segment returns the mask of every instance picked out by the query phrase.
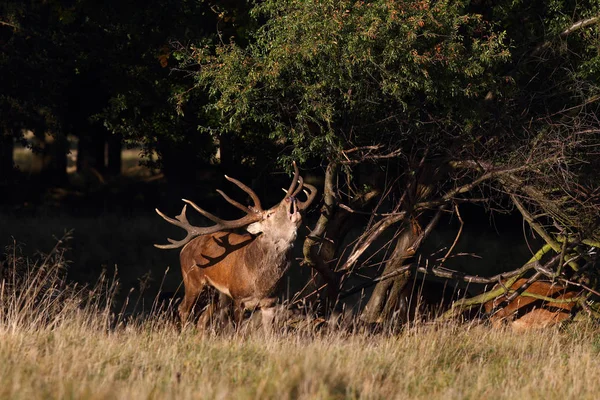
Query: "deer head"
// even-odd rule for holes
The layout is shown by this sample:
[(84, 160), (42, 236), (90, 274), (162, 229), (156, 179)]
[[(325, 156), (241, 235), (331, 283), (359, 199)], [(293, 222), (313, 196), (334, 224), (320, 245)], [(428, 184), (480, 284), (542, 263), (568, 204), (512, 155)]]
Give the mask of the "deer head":
[[(182, 199), (186, 204), (183, 208), (181, 214), (174, 219), (167, 216), (158, 209), (155, 210), (161, 217), (171, 224), (181, 227), (187, 231), (186, 237), (181, 240), (167, 239), (171, 244), (161, 245), (155, 244), (155, 247), (162, 249), (172, 249), (182, 247), (195, 237), (221, 231), (245, 227), (248, 232), (255, 235), (261, 234), (269, 237), (294, 240), (296, 232), (302, 220), (301, 212), (307, 208), (315, 198), (317, 191), (315, 187), (304, 182), (299, 173), (297, 165), (293, 161), (294, 171), (294, 178), (280, 203), (267, 210), (263, 210), (260, 200), (254, 191), (238, 180), (225, 175), (226, 179), (235, 184), (249, 195), (253, 202), (253, 206), (247, 207), (232, 199), (222, 191), (217, 189), (218, 193), (228, 202), (242, 211), (246, 212), (246, 216), (236, 220), (226, 221), (204, 210), (188, 199)], [(210, 227), (197, 227), (190, 224), (186, 218), (187, 205), (191, 206), (202, 215), (216, 223)], [(310, 192), (304, 191), (307, 196), (307, 201), (301, 201), (296, 197), (306, 187)]]

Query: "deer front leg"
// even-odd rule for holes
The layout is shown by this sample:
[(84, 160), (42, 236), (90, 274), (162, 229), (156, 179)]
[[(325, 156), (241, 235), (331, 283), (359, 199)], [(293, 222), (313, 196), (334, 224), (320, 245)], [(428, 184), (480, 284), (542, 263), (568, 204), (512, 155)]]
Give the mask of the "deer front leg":
[(239, 329), (243, 320), (246, 308), (245, 309), (245, 305), (243, 301), (234, 301), (234, 309), (233, 313), (234, 323), (236, 329)]
[(276, 298), (268, 298), (262, 299), (259, 303), (260, 313), (261, 311), (261, 320), (262, 326), (265, 332), (272, 332), (275, 318), (275, 313), (276, 309), (275, 305), (277, 300)]

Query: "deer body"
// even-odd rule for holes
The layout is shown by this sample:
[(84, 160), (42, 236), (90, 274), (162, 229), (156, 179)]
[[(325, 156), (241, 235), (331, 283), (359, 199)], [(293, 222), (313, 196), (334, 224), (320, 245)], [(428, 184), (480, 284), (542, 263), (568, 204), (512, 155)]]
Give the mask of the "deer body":
[[(188, 235), (181, 242), (170, 239), (171, 245), (156, 245), (160, 248), (175, 248), (183, 246), (180, 256), (180, 260), (186, 296), (179, 307), (180, 320), (185, 323), (198, 297), (207, 285), (211, 286), (233, 299), (236, 312), (246, 309), (268, 308), (274, 304), (275, 300), (272, 296), (281, 279), (291, 265), (291, 252), (302, 218), (300, 212), (311, 203), (316, 195), (316, 189), (312, 186), (304, 183), (294, 163), (295, 173), (294, 179), (283, 200), (276, 206), (268, 210), (263, 210), (255, 193), (242, 183), (231, 178), (227, 178), (248, 193), (254, 201), (254, 207), (245, 207), (218, 191), (228, 202), (246, 212), (246, 216), (234, 221), (225, 221), (203, 210), (188, 200), (183, 200), (208, 218), (216, 222), (215, 226), (204, 228), (191, 226), (185, 217), (186, 207), (176, 219), (172, 219), (157, 211), (167, 221), (188, 230)], [(309, 189), (310, 193), (306, 202), (301, 202), (295, 197), (303, 187)], [(244, 227), (248, 233), (235, 233), (230, 230)], [(206, 313), (209, 318), (213, 310), (209, 308)], [(206, 323), (206, 318), (202, 318), (198, 324)]]

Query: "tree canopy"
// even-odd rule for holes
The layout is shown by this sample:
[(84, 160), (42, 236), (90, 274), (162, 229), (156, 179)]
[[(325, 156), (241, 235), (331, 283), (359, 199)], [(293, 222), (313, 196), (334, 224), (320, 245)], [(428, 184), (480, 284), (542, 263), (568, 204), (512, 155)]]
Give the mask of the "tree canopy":
[(260, 141), (265, 135), (289, 147), (292, 157), (303, 159), (316, 156), (331, 160), (340, 160), (356, 147), (384, 144), (388, 150), (420, 142), (434, 144), (440, 149), (449, 148), (442, 143), (461, 138), (467, 139), (485, 120), (491, 110), (483, 100), (489, 93), (495, 94), (505, 85), (507, 77), (497, 75), (498, 68), (507, 62), (509, 55), (504, 33), (494, 24), (467, 10), (469, 2), (385, 2), (324, 1), (315, 4), (301, 1), (266, 1), (255, 5), (250, 14), (263, 23), (252, 33), (250, 43), (243, 47), (230, 38), (213, 50), (209, 47), (192, 48), (189, 55), (198, 61), (197, 86), (206, 89), (211, 99), (206, 107), (215, 117), (207, 128), (219, 133), (233, 133)]

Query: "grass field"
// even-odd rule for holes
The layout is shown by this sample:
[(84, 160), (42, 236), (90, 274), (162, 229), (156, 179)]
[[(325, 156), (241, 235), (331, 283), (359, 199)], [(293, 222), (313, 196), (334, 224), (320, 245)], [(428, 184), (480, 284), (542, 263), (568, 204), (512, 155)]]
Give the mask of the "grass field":
[(59, 250), (32, 261), (24, 258), (10, 259), (3, 266), (0, 293), (0, 398), (23, 399), (71, 398), (100, 399), (172, 398), (311, 399), (375, 398), (388, 399), (424, 398), (429, 399), (511, 399), (515, 398), (564, 399), (595, 399), (600, 391), (600, 332), (596, 327), (572, 325), (562, 329), (521, 334), (494, 330), (484, 325), (416, 325), (396, 335), (386, 334), (348, 333), (337, 329), (276, 331), (267, 333), (261, 329), (232, 333), (198, 333), (193, 327), (181, 331), (158, 314), (124, 324), (111, 312), (111, 297), (115, 286), (107, 279), (92, 289), (73, 287), (64, 278), (64, 256)]
[(493, 331), (485, 327), (412, 328), (397, 336), (344, 335), (340, 333), (317, 335), (294, 333), (277, 333), (267, 337), (261, 332), (244, 335), (199, 335), (190, 329), (180, 333), (171, 326), (154, 321), (111, 331), (104, 330), (101, 323), (88, 315), (67, 316), (55, 327), (9, 325), (0, 327), (0, 397), (16, 399), (79, 398), (319, 398), (327, 399), (356, 398), (435, 398), (446, 399), (485, 398), (594, 399), (600, 389), (599, 334), (589, 329), (577, 333), (549, 331), (518, 335), (508, 332)]

